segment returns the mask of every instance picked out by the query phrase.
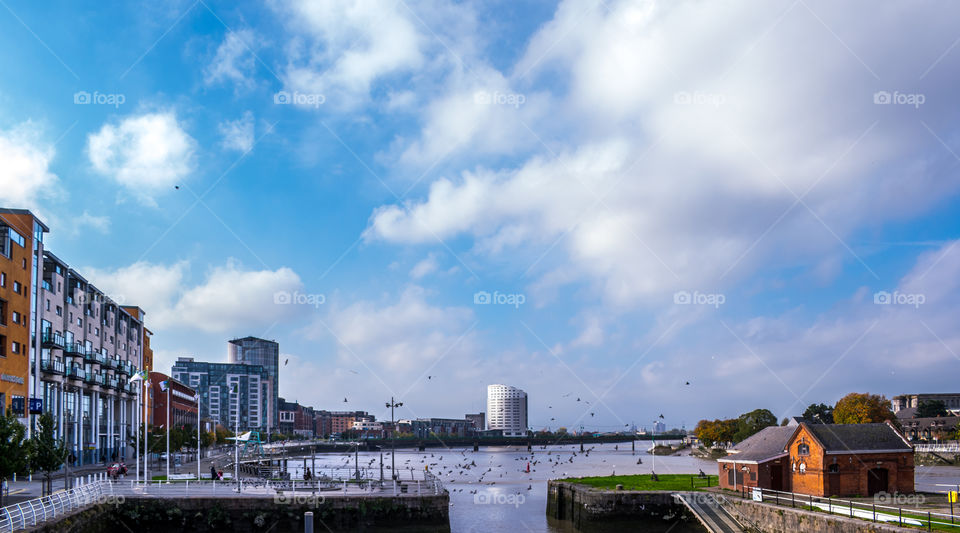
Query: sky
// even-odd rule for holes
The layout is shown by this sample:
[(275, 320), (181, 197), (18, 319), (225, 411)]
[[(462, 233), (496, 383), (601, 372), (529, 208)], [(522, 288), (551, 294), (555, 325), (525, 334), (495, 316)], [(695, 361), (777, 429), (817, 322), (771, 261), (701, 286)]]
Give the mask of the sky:
[(252, 334), (281, 343), (280, 395), (319, 409), (367, 410), (383, 419), (391, 396), (404, 403), (397, 417), (458, 417), (485, 409), (486, 384), (505, 383), (528, 391), (531, 427), (614, 430), (662, 419), (673, 428), (766, 407), (779, 417), (798, 415), (811, 403), (833, 403), (847, 393), (955, 392), (960, 363), (958, 211), (960, 4), (899, 2), (625, 0), (503, 1), (281, 1), (53, 2), (1, 0), (0, 22), (0, 206), (32, 209), (51, 227), (45, 245), (118, 301), (144, 308), (159, 371), (167, 371), (178, 356), (224, 362), (227, 340)]

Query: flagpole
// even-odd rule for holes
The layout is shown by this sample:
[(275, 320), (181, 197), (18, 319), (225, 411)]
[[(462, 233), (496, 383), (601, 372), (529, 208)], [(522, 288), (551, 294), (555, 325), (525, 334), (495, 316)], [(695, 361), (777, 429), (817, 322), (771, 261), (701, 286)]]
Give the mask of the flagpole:
[[(143, 417), (144, 425), (143, 423), (144, 429), (144, 482), (148, 482), (149, 478), (148, 474), (149, 468), (148, 462), (149, 444), (147, 426), (148, 428), (147, 406), (146, 389), (143, 393), (144, 399), (143, 406), (144, 410)], [(143, 379), (143, 386), (145, 387), (149, 386), (149, 379)]]
[(198, 482), (200, 480), (201, 464), (200, 466), (201, 458), (201, 443), (200, 434), (201, 436), (200, 427), (200, 408), (199, 393), (196, 393), (195, 400), (197, 403), (197, 471), (198, 473), (197, 478)]
[[(136, 425), (134, 431), (136, 438), (136, 454), (138, 455), (136, 458), (136, 478), (139, 483), (140, 480), (140, 475), (141, 473), (139, 452), (140, 454), (140, 438), (139, 425)], [(141, 414), (142, 416), (143, 390), (141, 385), (138, 389), (138, 407), (137, 411), (136, 422), (139, 423)]]
[(168, 380), (166, 387), (167, 397), (167, 410), (166, 421), (167, 425), (166, 432), (166, 478), (169, 483), (170, 469), (170, 434), (172, 426), (170, 418), (170, 395), (171, 385)]
[[(239, 457), (239, 414), (240, 410), (239, 399), (239, 386), (237, 385), (236, 393), (237, 397), (237, 407), (235, 419), (235, 438), (234, 436), (235, 444), (235, 472), (234, 481), (239, 483), (239, 463), (238, 465)], [(239, 484), (238, 486), (238, 493), (239, 491)]]

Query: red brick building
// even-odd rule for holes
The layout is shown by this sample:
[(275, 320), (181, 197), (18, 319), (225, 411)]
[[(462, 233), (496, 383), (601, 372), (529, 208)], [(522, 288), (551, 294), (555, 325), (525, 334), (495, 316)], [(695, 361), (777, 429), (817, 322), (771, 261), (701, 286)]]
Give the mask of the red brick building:
[(728, 456), (718, 460), (719, 475), (721, 488), (740, 491), (746, 488), (758, 487), (790, 492), (789, 458), (786, 449), (796, 427), (783, 427), (773, 426), (764, 429), (733, 447)]
[(197, 403), (195, 399), (196, 393), (193, 389), (161, 372), (149, 372), (150, 385), (148, 395), (150, 399), (149, 424), (158, 427), (167, 427), (167, 403), (168, 393), (161, 390), (161, 382), (166, 381), (169, 385), (170, 413), (173, 427), (188, 428), (196, 428), (198, 409)]
[(879, 493), (914, 493), (914, 452), (912, 446), (888, 421), (887, 423), (834, 425), (801, 423), (795, 430), (789, 442), (788, 449), (791, 474), (790, 479), (793, 492), (823, 496), (872, 496)]

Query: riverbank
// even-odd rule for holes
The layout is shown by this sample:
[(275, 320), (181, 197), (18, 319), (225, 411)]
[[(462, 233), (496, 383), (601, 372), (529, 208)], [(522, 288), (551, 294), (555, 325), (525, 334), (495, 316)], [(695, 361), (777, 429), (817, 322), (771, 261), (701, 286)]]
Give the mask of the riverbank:
[(674, 497), (675, 491), (648, 491), (606, 490), (568, 481), (552, 480), (548, 482), (546, 515), (550, 520), (584, 532), (613, 530), (620, 525), (628, 525), (631, 530), (655, 532), (701, 532), (705, 531), (695, 516)]

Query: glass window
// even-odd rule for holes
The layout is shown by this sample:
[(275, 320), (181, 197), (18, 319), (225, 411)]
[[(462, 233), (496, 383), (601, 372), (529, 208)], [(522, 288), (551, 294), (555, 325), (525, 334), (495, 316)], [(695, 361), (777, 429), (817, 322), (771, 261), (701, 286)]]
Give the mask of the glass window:
[(806, 443), (802, 443), (798, 445), (798, 455), (805, 456), (809, 455), (809, 445), (805, 444)]

